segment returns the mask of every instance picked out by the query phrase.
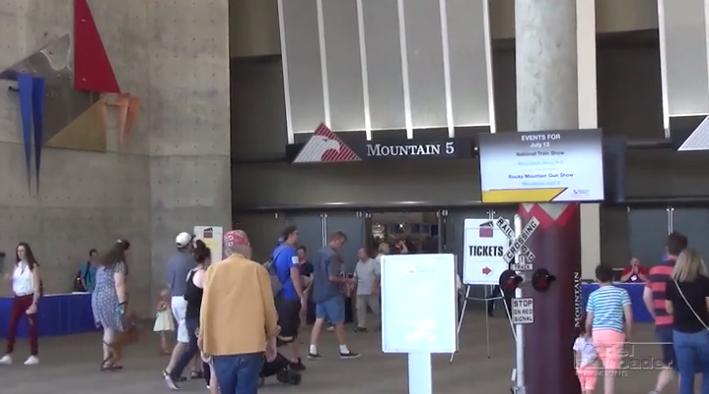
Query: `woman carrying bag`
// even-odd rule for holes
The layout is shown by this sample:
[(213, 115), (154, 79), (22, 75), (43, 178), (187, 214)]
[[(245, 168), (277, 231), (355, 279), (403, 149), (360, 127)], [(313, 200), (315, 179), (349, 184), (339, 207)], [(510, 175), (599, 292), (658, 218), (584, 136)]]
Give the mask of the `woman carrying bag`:
[(675, 352), (679, 371), (680, 387), (679, 394), (694, 394), (695, 373), (702, 373), (701, 394), (709, 394), (709, 277), (704, 262), (698, 252), (692, 249), (687, 249), (678, 256), (671, 278), (667, 281), (666, 302), (666, 310), (674, 317), (673, 334), (673, 345)]

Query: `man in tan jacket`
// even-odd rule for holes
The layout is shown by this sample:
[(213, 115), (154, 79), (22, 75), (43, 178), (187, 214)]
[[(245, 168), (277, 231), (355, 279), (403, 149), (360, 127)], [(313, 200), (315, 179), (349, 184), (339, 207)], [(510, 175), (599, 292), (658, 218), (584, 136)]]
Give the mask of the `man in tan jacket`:
[(219, 263), (213, 264), (206, 271), (203, 299), (201, 304), (199, 346), (205, 355), (212, 357), (213, 367), (221, 394), (257, 394), (259, 375), (265, 359), (271, 362), (276, 356), (276, 336), (278, 332), (277, 317), (269, 273), (261, 264), (250, 260), (251, 248), (246, 232), (240, 230), (228, 231), (224, 236), (224, 250), (229, 257)]

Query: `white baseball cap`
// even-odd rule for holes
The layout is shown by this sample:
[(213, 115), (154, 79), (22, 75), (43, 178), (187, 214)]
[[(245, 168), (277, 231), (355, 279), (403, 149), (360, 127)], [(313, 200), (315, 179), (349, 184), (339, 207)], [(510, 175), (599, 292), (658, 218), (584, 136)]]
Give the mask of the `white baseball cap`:
[(176, 237), (175, 242), (177, 247), (181, 248), (186, 246), (190, 244), (193, 240), (194, 236), (186, 232), (180, 232)]

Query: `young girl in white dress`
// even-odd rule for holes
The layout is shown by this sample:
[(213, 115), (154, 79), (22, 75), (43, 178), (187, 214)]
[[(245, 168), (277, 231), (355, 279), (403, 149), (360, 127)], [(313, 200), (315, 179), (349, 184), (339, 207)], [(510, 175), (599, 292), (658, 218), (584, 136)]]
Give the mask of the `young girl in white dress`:
[(156, 316), (154, 326), (154, 331), (160, 333), (160, 354), (164, 355), (171, 354), (167, 343), (167, 334), (173, 332), (175, 329), (174, 322), (169, 303), (170, 295), (169, 290), (165, 289), (161, 291), (159, 300), (156, 309)]

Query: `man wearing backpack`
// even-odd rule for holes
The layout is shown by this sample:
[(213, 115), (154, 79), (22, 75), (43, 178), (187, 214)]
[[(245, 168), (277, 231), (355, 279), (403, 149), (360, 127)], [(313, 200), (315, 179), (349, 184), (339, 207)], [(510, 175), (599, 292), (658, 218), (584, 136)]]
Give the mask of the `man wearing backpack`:
[(300, 357), (299, 345), (297, 339), (300, 327), (300, 312), (306, 300), (300, 277), (300, 266), (296, 248), (298, 237), (298, 232), (296, 226), (287, 226), (281, 236), (282, 242), (274, 251), (271, 256), (273, 263), (273, 269), (281, 286), (276, 296), (276, 306), (278, 311), (280, 331), (279, 337), (290, 348), (291, 354), (290, 360), (292, 369), (301, 371), (305, 369)]
[(95, 278), (97, 270), (97, 259), (98, 253), (96, 249), (91, 249), (89, 252), (89, 259), (82, 265), (77, 274), (75, 281), (75, 291), (88, 292), (93, 292), (95, 285)]

